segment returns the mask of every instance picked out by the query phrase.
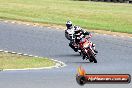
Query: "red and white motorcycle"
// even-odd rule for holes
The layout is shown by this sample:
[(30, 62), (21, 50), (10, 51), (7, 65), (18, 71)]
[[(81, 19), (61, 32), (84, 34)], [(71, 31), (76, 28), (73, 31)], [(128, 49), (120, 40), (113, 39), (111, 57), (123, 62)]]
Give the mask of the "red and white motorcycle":
[(97, 63), (96, 56), (96, 55), (92, 47), (92, 41), (91, 43), (88, 39), (84, 38), (85, 39), (82, 39), (80, 43), (79, 44), (79, 45), (83, 58), (86, 58), (86, 61), (88, 58), (90, 62), (92, 62)]

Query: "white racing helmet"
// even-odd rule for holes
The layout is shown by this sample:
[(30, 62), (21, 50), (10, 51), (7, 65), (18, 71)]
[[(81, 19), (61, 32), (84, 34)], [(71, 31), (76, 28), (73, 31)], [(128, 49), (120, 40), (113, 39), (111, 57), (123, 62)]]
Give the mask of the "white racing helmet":
[(71, 21), (67, 21), (66, 24), (67, 29), (71, 29), (72, 27), (72, 22)]

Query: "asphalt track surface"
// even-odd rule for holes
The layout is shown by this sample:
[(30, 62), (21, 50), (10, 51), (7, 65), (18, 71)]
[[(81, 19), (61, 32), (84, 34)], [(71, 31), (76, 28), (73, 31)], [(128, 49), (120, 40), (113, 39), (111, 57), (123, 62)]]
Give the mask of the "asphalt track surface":
[(0, 21), (0, 49), (24, 53), (41, 56), (53, 58), (62, 61), (67, 64), (67, 66), (62, 68), (56, 68), (48, 70), (42, 69), (44, 70), (37, 70), (15, 71), (1, 71), (0, 74), (0, 88), (107, 88), (130, 88), (132, 87), (132, 83), (128, 84), (87, 84), (83, 86), (81, 86), (76, 83), (75, 76), (77, 72), (77, 68), (81, 65), (86, 71), (86, 72), (90, 74), (93, 73), (105, 74), (106, 73), (115, 73), (115, 74), (119, 73), (123, 73), (131, 74), (132, 76), (132, 38), (120, 37), (112, 36), (108, 35), (94, 34), (91, 40), (95, 43), (99, 52), (97, 56), (98, 63), (97, 64), (93, 63), (89, 63), (88, 61), (82, 60), (78, 53), (75, 53), (68, 45), (69, 41), (65, 38), (63, 30), (57, 30), (54, 28), (40, 27), (34, 27), (29, 25), (6, 23)]

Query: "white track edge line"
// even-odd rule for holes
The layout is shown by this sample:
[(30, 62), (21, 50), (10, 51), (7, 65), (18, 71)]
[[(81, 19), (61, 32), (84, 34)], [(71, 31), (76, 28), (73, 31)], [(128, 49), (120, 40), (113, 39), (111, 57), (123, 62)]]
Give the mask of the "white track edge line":
[[(16, 69), (1, 69), (0, 67), (0, 71), (11, 71), (15, 70), (13, 71), (24, 70), (36, 70), (47, 69), (58, 68), (68, 66), (63, 62), (58, 60), (52, 59), (48, 59), (53, 61), (56, 62), (55, 66), (46, 67), (34, 68), (30, 68)], [(0, 50), (0, 52), (3, 52), (15, 54), (26, 56), (33, 57), (43, 58), (44, 57), (35, 56), (21, 53), (13, 52), (8, 51)]]

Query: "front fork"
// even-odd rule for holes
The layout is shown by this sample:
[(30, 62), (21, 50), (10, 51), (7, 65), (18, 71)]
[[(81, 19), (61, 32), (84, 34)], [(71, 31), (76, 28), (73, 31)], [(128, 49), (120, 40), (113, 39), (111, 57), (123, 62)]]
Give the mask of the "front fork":
[(86, 57), (86, 61), (88, 58), (89, 60), (91, 56), (90, 56), (89, 52), (92, 52), (90, 53), (96, 55), (93, 49), (89, 48), (91, 49), (86, 49), (84, 48), (82, 52), (83, 52), (82, 55), (84, 60)]

